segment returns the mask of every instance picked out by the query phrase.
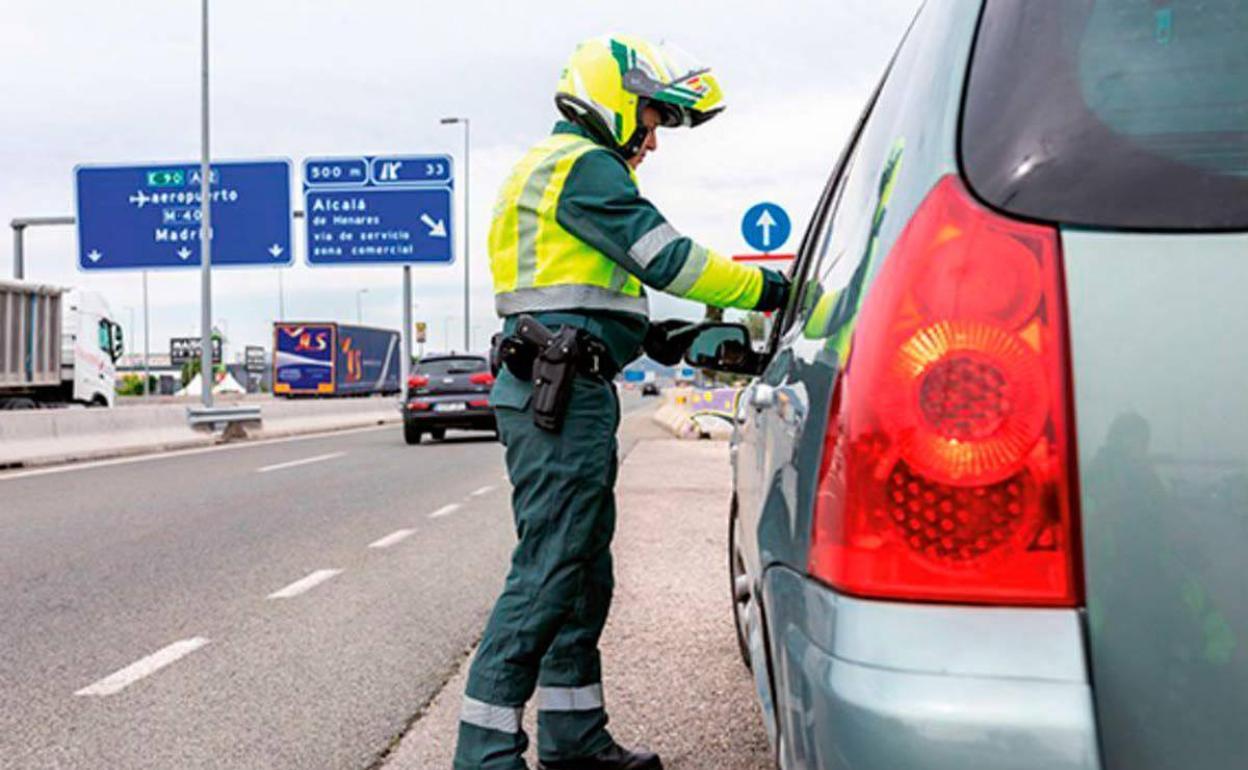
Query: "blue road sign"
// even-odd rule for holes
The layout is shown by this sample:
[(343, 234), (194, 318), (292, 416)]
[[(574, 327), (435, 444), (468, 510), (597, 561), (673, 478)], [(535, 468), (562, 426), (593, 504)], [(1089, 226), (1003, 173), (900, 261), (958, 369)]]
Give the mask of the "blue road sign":
[[(79, 267), (84, 270), (162, 269), (200, 266), (201, 178), (199, 165), (193, 163), (133, 166), (89, 165), (76, 167), (75, 176)], [(286, 160), (213, 163), (211, 169), (212, 266), (286, 266), (291, 264), (291, 163)]]
[(365, 157), (306, 159), (302, 168), (309, 265), (452, 263), (454, 258), (452, 217), (453, 167), (449, 155)]
[(746, 241), (752, 248), (765, 253), (776, 251), (788, 240), (791, 232), (791, 222), (786, 212), (779, 205), (763, 202), (750, 207), (746, 212), (742, 220), (741, 231)]

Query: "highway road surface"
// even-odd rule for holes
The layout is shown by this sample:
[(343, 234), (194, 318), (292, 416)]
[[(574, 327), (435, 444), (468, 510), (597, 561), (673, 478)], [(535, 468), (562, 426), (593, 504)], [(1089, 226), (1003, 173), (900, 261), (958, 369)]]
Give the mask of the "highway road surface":
[[(258, 768), (370, 768), (449, 676), (478, 635), (501, 582), (513, 538), (501, 447), (483, 434), (453, 433), (446, 443), (405, 446), (398, 425), (317, 436), (0, 475), (0, 768)], [(624, 399), (625, 437), (648, 426), (647, 403), (630, 395)]]

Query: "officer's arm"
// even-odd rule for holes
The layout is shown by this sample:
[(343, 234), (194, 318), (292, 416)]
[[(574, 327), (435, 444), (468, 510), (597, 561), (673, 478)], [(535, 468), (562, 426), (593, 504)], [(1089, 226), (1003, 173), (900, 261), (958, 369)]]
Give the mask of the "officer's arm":
[(775, 309), (784, 301), (787, 285), (784, 279), (773, 271), (740, 264), (698, 244), (678, 232), (638, 190), (626, 167), (606, 151), (592, 151), (579, 158), (569, 173), (555, 213), (561, 226), (598, 250), (650, 287), (712, 306), (765, 310)]

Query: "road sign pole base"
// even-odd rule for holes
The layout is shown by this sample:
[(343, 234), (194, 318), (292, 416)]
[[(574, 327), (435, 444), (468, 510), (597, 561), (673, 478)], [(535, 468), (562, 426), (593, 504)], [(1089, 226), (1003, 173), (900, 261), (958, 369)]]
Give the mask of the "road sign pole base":
[(187, 408), (187, 423), (194, 429), (206, 432), (220, 432), (226, 441), (248, 438), (247, 429), (258, 429), (263, 424), (260, 406), (240, 406), (204, 407), (200, 406)]

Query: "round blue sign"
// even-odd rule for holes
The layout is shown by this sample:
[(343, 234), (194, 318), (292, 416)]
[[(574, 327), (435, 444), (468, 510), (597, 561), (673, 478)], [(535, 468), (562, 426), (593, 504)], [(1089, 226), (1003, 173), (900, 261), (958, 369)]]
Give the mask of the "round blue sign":
[(752, 248), (764, 253), (774, 252), (783, 246), (791, 234), (791, 223), (788, 215), (781, 207), (773, 203), (761, 202), (749, 208), (743, 218), (741, 228), (745, 240)]

